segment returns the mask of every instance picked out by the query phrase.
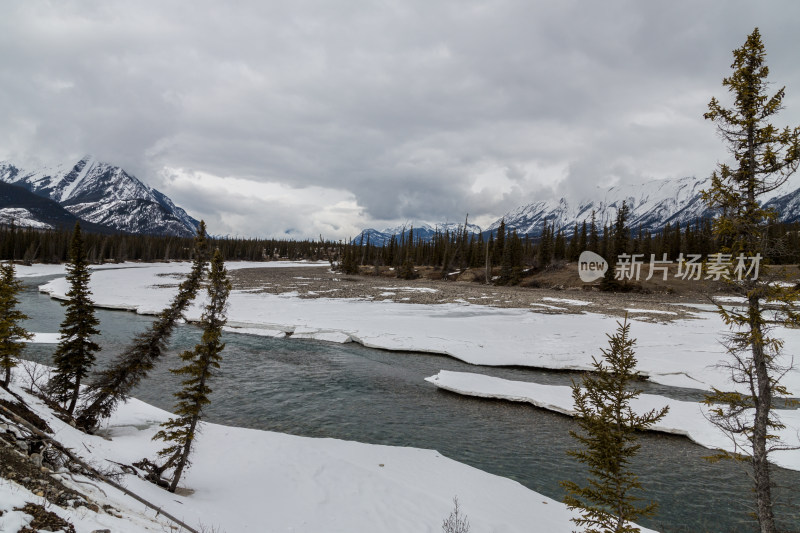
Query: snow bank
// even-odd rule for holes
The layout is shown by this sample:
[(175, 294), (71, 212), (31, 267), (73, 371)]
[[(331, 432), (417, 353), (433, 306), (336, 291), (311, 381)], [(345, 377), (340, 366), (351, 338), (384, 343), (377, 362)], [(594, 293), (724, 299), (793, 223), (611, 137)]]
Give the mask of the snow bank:
[[(326, 298), (302, 299), (290, 294), (276, 295), (233, 290), (229, 302), (229, 320), (241, 327), (274, 329), (286, 332), (301, 330), (306, 338), (314, 331), (324, 333), (337, 332), (369, 347), (445, 354), (475, 365), (513, 365), (555, 369), (589, 370), (592, 360), (607, 343), (606, 334), (616, 329), (616, 319), (603, 315), (601, 310), (579, 314), (543, 314), (524, 309), (500, 308), (468, 303), (434, 304), (410, 304), (382, 301)], [(638, 340), (636, 351), (640, 371), (653, 381), (667, 385), (705, 389), (730, 387), (727, 373), (716, 366), (728, 356), (719, 341), (727, 329), (716, 313), (703, 313), (696, 318), (665, 323), (633, 321), (630, 334)], [(172, 263), (120, 271), (99, 271), (92, 274), (91, 285), (94, 300), (99, 306), (126, 309), (145, 314), (156, 314), (167, 305), (176, 291), (179, 275), (188, 271), (189, 264)], [(785, 340), (785, 354), (800, 353), (800, 331), (781, 328), (773, 333)], [(64, 278), (54, 280), (39, 289), (62, 299), (68, 287)], [(791, 391), (800, 392), (800, 370), (793, 370), (782, 381)], [(203, 303), (199, 301), (187, 312), (191, 320), (199, 319)]]
[[(187, 496), (172, 494), (130, 474), (123, 476), (122, 483), (129, 489), (192, 525), (232, 532), (292, 531), (297, 532), (440, 532), (442, 520), (449, 515), (455, 494), (475, 531), (505, 533), (523, 531), (555, 533), (572, 531), (571, 514), (565, 505), (530, 490), (515, 482), (453, 461), (432, 450), (371, 445), (332, 439), (310, 438), (203, 423), (192, 457), (193, 464), (181, 484), (195, 491)], [(152, 436), (168, 413), (134, 399), (122, 405), (104, 429), (104, 437), (86, 435), (50, 415), (40, 402), (18, 390), (51, 426), (61, 442), (99, 467), (113, 466), (112, 461), (129, 464), (144, 457), (152, 458), (163, 443), (152, 442)], [(151, 511), (106, 489), (110, 499), (133, 523), (83, 510), (82, 533), (106, 527), (116, 532), (142, 531), (143, 515), (153, 516)], [(0, 508), (29, 497), (17, 484), (0, 480)], [(4, 530), (3, 521), (20, 519), (5, 515), (0, 518), (0, 530)], [(78, 526), (76, 512), (68, 518)]]
[(52, 333), (30, 332), (34, 336), (29, 340), (22, 340), (25, 342), (35, 344), (57, 344), (60, 340), (60, 333)]
[[(226, 263), (226, 267), (230, 270), (249, 268), (270, 268), (307, 267), (324, 267), (329, 266), (329, 262), (295, 261), (272, 261), (268, 262), (234, 262)], [(16, 277), (22, 278), (55, 275), (64, 275), (66, 271), (66, 264), (34, 264), (29, 266), (25, 265), (15, 265)], [(188, 273), (188, 263), (154, 263), (124, 262), (122, 263), (110, 263), (99, 265), (89, 265), (91, 271), (143, 268), (158, 268), (167, 265), (179, 265), (177, 270)]]
[(541, 301), (546, 301), (566, 304), (576, 306), (587, 306), (592, 305), (591, 302), (581, 300), (569, 299), (565, 298), (543, 297)]
[[(530, 403), (538, 407), (568, 415), (574, 416), (572, 392), (570, 387), (514, 381), (478, 374), (442, 370), (436, 375), (425, 379), (439, 388), (463, 395)], [(676, 400), (656, 395), (641, 394), (631, 405), (636, 413), (642, 413), (669, 405), (669, 413), (651, 429), (657, 431), (682, 435), (707, 448), (737, 451), (734, 443), (705, 418), (703, 404)], [(777, 410), (786, 427), (777, 434), (790, 446), (800, 446), (800, 410)], [(800, 470), (800, 450), (773, 451), (771, 458), (774, 463), (793, 470)]]

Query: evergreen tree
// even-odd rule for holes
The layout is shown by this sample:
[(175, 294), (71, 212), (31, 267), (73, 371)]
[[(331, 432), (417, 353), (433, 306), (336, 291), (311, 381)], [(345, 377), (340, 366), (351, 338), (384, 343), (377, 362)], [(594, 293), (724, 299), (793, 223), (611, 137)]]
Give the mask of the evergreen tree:
[(602, 350), (602, 360), (593, 359), (593, 375), (585, 374), (580, 385), (573, 381), (572, 390), (576, 419), (581, 432), (570, 431), (571, 436), (581, 445), (581, 449), (567, 451), (568, 455), (588, 466), (590, 476), (585, 487), (571, 481), (561, 482), (567, 491), (565, 501), (569, 508), (580, 510), (581, 516), (572, 520), (579, 526), (584, 526), (587, 533), (631, 533), (641, 531), (630, 523), (641, 517), (654, 516), (658, 505), (652, 502), (641, 507), (642, 498), (634, 494), (642, 489), (637, 476), (630, 468), (630, 461), (640, 448), (636, 431), (646, 430), (666, 415), (668, 407), (638, 415), (632, 410), (630, 403), (643, 392), (635, 386), (638, 378), (634, 348), (635, 340), (629, 337), (630, 328), (626, 317), (613, 336), (609, 335), (609, 350)]
[(55, 369), (48, 386), (48, 393), (54, 401), (66, 404), (66, 411), (71, 415), (75, 408), (80, 392), (81, 380), (87, 376), (96, 359), (94, 353), (100, 350), (100, 346), (91, 337), (100, 333), (97, 328), (99, 321), (96, 317), (89, 287), (90, 273), (79, 222), (76, 223), (70, 245), (70, 262), (67, 266), (67, 280), (71, 289), (66, 293), (67, 300), (62, 303), (67, 309), (60, 327), (60, 340), (53, 358)]
[(588, 243), (587, 234), (587, 225), (585, 219), (582, 224), (580, 235), (578, 242), (578, 254), (575, 259), (577, 259), (581, 253), (587, 250)]
[(552, 260), (554, 243), (553, 240), (552, 229), (545, 220), (540, 238), (538, 256), (539, 267), (542, 268), (546, 267)]
[(574, 225), (572, 236), (569, 242), (567, 253), (567, 259), (570, 261), (576, 261), (583, 250), (579, 247), (580, 240), (579, 233), (579, 227), (576, 221)]
[(505, 245), (506, 230), (506, 226), (503, 218), (500, 223), (498, 228), (496, 231), (496, 237), (495, 237), (492, 262), (495, 264), (501, 263), (504, 251)]
[(597, 226), (596, 221), (596, 215), (594, 209), (592, 212), (590, 226), (588, 246), (589, 250), (595, 253), (600, 253), (600, 246)]
[(184, 351), (180, 356), (185, 363), (183, 367), (170, 371), (184, 377), (182, 390), (174, 394), (178, 401), (175, 407), (175, 416), (162, 424), (163, 429), (154, 435), (153, 440), (164, 440), (168, 445), (157, 454), (166, 460), (159, 470), (162, 472), (168, 469), (173, 469), (172, 477), (169, 487), (170, 493), (175, 491), (185, 468), (189, 465), (189, 457), (202, 415), (204, 407), (210, 403), (209, 396), (213, 390), (208, 385), (220, 365), (221, 353), (225, 346), (221, 341), (222, 329), (226, 321), (226, 306), (231, 287), (221, 254), (217, 249), (212, 257), (208, 289), (209, 302), (202, 316), (200, 324), (203, 330), (201, 343), (196, 345), (193, 350)]
[(508, 234), (505, 240), (504, 251), (501, 266), (501, 273), (497, 283), (500, 285), (516, 285), (522, 280), (522, 242), (515, 230)]
[(560, 228), (556, 234), (554, 241), (553, 255), (556, 260), (563, 260), (566, 255), (566, 243), (562, 228), (561, 230)]
[(25, 330), (19, 323), (29, 317), (16, 308), (19, 303), (18, 295), (21, 289), (21, 283), (15, 279), (14, 265), (10, 261), (0, 267), (0, 370), (4, 371), (4, 375), (0, 384), (5, 388), (9, 388), (11, 369), (15, 367), (20, 354), (24, 346), (23, 339), (31, 339), (32, 335)]
[[(627, 248), (629, 231), (626, 224), (629, 213), (629, 208), (624, 200), (622, 205), (618, 210), (615, 224), (613, 230), (613, 234), (606, 245), (608, 256), (606, 259), (608, 262), (608, 268), (600, 285), (602, 291), (615, 290), (620, 287), (620, 283), (615, 279), (616, 273), (616, 265), (618, 256), (626, 252)], [(606, 239), (604, 235), (604, 243)], [(607, 233), (610, 230), (606, 229)]]
[(148, 330), (136, 336), (132, 344), (114, 360), (110, 367), (97, 374), (92, 381), (87, 392), (88, 399), (86, 408), (80, 411), (77, 421), (78, 425), (86, 429), (91, 429), (97, 426), (100, 420), (109, 417), (120, 402), (125, 400), (136, 385), (147, 376), (163, 353), (178, 321), (196, 296), (208, 264), (208, 249), (205, 222), (201, 221), (198, 227), (194, 242), (192, 268), (186, 279), (179, 285), (178, 292), (168, 307), (164, 309)]
[[(765, 221), (775, 215), (761, 206), (759, 197), (783, 184), (800, 165), (800, 128), (778, 130), (768, 121), (783, 107), (784, 87), (771, 96), (767, 94), (769, 68), (764, 64), (766, 53), (757, 27), (741, 48), (734, 50), (733, 74), (722, 81), (734, 96), (734, 106), (727, 109), (712, 97), (705, 118), (714, 122), (734, 157), (735, 165), (721, 164), (711, 177), (711, 187), (703, 193), (706, 203), (722, 213), (714, 222), (714, 230), (725, 252), (749, 257), (765, 252)], [(744, 310), (718, 308), (722, 318), (733, 330), (727, 341), (728, 352), (732, 359), (728, 366), (733, 380), (749, 393), (716, 391), (707, 398), (712, 421), (741, 445), (744, 441), (752, 470), (757, 516), (761, 533), (776, 532), (768, 457), (770, 451), (781, 446), (780, 440), (772, 432), (782, 427), (774, 412), (773, 401), (790, 393), (779, 381), (789, 371), (775, 361), (782, 348), (782, 340), (768, 336), (775, 324), (798, 327), (800, 319), (794, 304), (800, 296), (796, 286), (788, 287), (763, 278), (748, 277), (733, 286), (748, 300)], [(777, 307), (767, 315), (764, 310), (767, 305)]]

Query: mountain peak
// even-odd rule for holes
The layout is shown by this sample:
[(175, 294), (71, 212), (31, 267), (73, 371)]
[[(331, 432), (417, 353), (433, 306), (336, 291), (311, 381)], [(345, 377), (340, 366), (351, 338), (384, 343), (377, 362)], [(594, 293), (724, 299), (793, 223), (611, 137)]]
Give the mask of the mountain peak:
[(197, 222), (162, 193), (146, 185), (120, 167), (98, 161), (94, 156), (87, 154), (74, 164), (39, 168), (32, 170), (22, 170), (10, 163), (0, 163), (0, 181), (20, 186), (40, 196), (56, 201), (73, 214), (82, 219), (122, 232), (190, 236), (194, 235)]

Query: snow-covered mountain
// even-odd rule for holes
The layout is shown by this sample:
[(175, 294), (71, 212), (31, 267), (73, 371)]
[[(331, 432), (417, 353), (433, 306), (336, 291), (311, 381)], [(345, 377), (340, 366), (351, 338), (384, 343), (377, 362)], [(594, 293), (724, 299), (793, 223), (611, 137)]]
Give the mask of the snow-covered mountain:
[[(640, 226), (643, 230), (660, 231), (668, 223), (672, 225), (693, 223), (696, 219), (713, 215), (702, 200), (701, 191), (710, 187), (710, 180), (691, 177), (675, 179), (654, 180), (635, 186), (617, 186), (605, 189), (597, 188), (587, 194), (585, 198), (577, 200), (566, 198), (556, 200), (535, 202), (522, 206), (507, 213), (488, 227), (484, 233), (495, 232), (503, 219), (508, 230), (515, 230), (521, 235), (540, 237), (545, 221), (570, 235), (575, 224), (589, 223), (594, 211), (598, 230), (615, 222), (618, 210), (624, 201), (630, 209), (628, 224), (635, 232)], [(785, 184), (765, 197), (765, 206), (774, 208), (783, 222), (800, 222), (800, 189), (796, 180)], [(394, 235), (399, 236), (412, 225), (409, 223), (380, 231), (368, 228), (352, 241), (358, 244), (363, 235), (363, 241), (380, 246)], [(454, 223), (432, 225), (414, 223), (414, 235), (428, 240), (434, 233), (436, 228), (454, 231), (460, 224)], [(470, 231), (479, 233), (482, 229), (470, 224)]]
[(146, 185), (120, 167), (100, 162), (88, 155), (76, 163), (35, 169), (21, 169), (9, 162), (0, 162), (0, 181), (22, 187), (40, 196), (54, 200), (67, 210), (81, 219), (120, 231), (133, 233), (190, 236), (194, 234), (198, 221), (191, 217), (162, 193)]
[[(540, 201), (517, 208), (502, 217), (508, 230), (516, 229), (518, 233), (536, 237), (540, 235), (545, 221), (550, 225), (555, 224), (556, 230), (563, 228), (569, 233), (576, 223), (589, 222), (594, 211), (598, 228), (602, 229), (605, 224), (613, 224), (623, 200), (630, 209), (629, 227), (636, 229), (660, 230), (666, 224), (693, 222), (699, 217), (709, 216), (710, 212), (701, 198), (701, 191), (708, 186), (708, 180), (699, 180), (693, 177), (651, 181), (635, 187), (614, 187), (604, 190), (597, 188), (590, 197), (578, 201), (562, 198), (557, 201)], [(495, 231), (500, 223), (499, 219), (486, 230)]]
[[(502, 217), (508, 230), (515, 229), (520, 233), (536, 237), (541, 235), (544, 221), (558, 229), (563, 228), (568, 235), (576, 224), (589, 223), (594, 210), (597, 225), (600, 230), (607, 224), (612, 225), (624, 200), (630, 209), (628, 222), (629, 228), (659, 231), (668, 223), (672, 225), (694, 222), (697, 218), (713, 216), (713, 212), (706, 207), (700, 192), (710, 186), (710, 180), (685, 177), (677, 179), (654, 180), (636, 186), (612, 187), (605, 190), (598, 188), (588, 197), (578, 201), (562, 198), (557, 201), (545, 201), (532, 203), (515, 209)], [(796, 188), (797, 182), (791, 181), (764, 197), (764, 205), (776, 209), (781, 221), (792, 222), (800, 220), (800, 188)], [(488, 227), (486, 231), (495, 231), (500, 224), (500, 219)]]
[[(408, 223), (379, 231), (371, 228), (363, 230), (357, 237), (351, 241), (355, 244), (368, 243), (378, 246), (388, 243), (392, 236), (399, 238), (404, 235), (407, 238), (409, 232), (413, 227), (413, 232), (414, 240), (421, 239), (424, 241), (430, 241), (436, 233), (440, 233), (448, 232), (451, 234), (457, 231), (463, 231), (463, 223), (446, 222), (433, 225), (425, 223), (414, 223), (408, 222)], [(467, 224), (467, 231), (470, 233), (479, 234), (483, 231), (479, 226), (472, 224)]]
[(775, 210), (778, 214), (780, 220), (784, 222), (796, 222), (800, 221), (800, 188), (785, 194), (780, 194), (765, 203), (765, 207), (769, 207)]
[[(50, 199), (37, 195), (22, 187), (0, 181), (0, 224), (21, 226), (39, 229), (72, 229), (79, 218), (65, 209), (58, 203)], [(86, 221), (82, 221), (83, 229), (96, 233), (113, 233), (112, 229)]]

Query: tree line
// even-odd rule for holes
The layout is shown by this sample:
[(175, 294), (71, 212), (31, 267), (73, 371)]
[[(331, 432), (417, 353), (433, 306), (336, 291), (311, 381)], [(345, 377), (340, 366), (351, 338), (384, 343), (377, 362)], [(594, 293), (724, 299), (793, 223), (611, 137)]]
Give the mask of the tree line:
[[(685, 224), (667, 224), (659, 231), (630, 228), (627, 224), (627, 209), (615, 225), (598, 226), (594, 214), (589, 219), (567, 231), (563, 228), (556, 229), (555, 224), (547, 221), (542, 224), (541, 236), (534, 238), (507, 229), (503, 220), (496, 231), (486, 235), (471, 233), (463, 230), (436, 232), (430, 240), (415, 238), (413, 227), (379, 245), (372, 244), (367, 235), (345, 246), (341, 253), (343, 271), (356, 274), (362, 266), (386, 266), (406, 270), (408, 264), (442, 269), (442, 277), (446, 279), (452, 270), (471, 268), (486, 268), (487, 275), (500, 269), (495, 281), (505, 285), (518, 283), (523, 271), (529, 269), (544, 269), (551, 265), (566, 261), (576, 261), (582, 252), (587, 250), (597, 253), (609, 260), (621, 253), (642, 254), (647, 262), (652, 254), (659, 260), (677, 261), (681, 254), (699, 254), (704, 256), (721, 251), (724, 242), (713, 230), (714, 221), (710, 218), (700, 218)], [(762, 256), (772, 264), (795, 264), (800, 262), (800, 223), (769, 222), (762, 225), (763, 233)]]
[[(251, 238), (209, 238), (210, 245), (219, 250), (225, 261), (324, 260), (337, 264), (347, 273), (356, 273), (366, 266), (378, 267), (385, 266), (404, 270), (402, 277), (413, 277), (413, 265), (440, 268), (444, 279), (454, 270), (485, 269), (487, 277), (495, 273), (495, 283), (516, 285), (526, 269), (541, 269), (566, 261), (575, 262), (582, 251), (589, 250), (611, 260), (615, 253), (642, 254), (647, 262), (652, 254), (661, 261), (665, 253), (668, 260), (675, 261), (681, 255), (717, 253), (725, 243), (713, 231), (713, 219), (703, 217), (684, 224), (666, 224), (660, 231), (631, 228), (624, 219), (624, 247), (618, 251), (614, 240), (618, 232), (614, 225), (599, 226), (593, 213), (588, 219), (570, 228), (557, 228), (554, 222), (543, 221), (540, 236), (534, 238), (506, 228), (504, 220), (494, 232), (479, 234), (468, 232), (465, 225), (454, 231), (439, 231), (428, 240), (415, 236), (413, 227), (379, 244), (371, 243), (368, 235), (349, 241), (269, 239)], [(93, 264), (130, 261), (187, 261), (192, 259), (193, 238), (128, 234), (104, 235), (83, 232), (88, 263)], [(0, 260), (13, 260), (28, 263), (63, 263), (69, 260), (70, 230), (44, 230), (0, 224)], [(766, 222), (764, 226), (763, 256), (772, 264), (800, 264), (800, 223)]]

